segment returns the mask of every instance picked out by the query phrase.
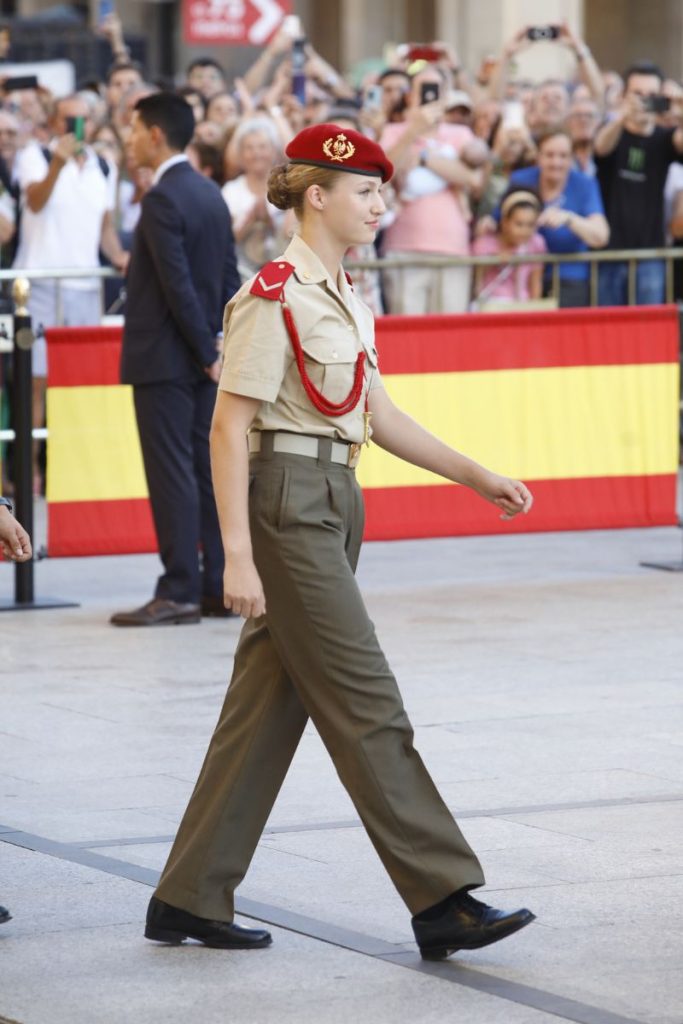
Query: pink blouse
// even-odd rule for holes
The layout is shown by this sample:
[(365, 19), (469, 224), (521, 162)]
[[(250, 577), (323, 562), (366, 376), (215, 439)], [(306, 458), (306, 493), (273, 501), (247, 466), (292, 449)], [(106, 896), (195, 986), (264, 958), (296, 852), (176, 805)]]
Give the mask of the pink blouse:
[[(503, 265), (484, 268), (483, 281), (478, 297), (485, 299), (493, 298), (498, 299), (525, 301), (530, 300), (529, 287), (529, 277), (537, 264), (519, 264), (513, 267)], [(488, 234), (474, 240), (472, 247), (472, 255), (490, 256), (497, 255), (502, 251), (501, 241), (497, 234)], [(538, 254), (547, 252), (546, 242), (537, 232), (528, 242), (514, 250), (515, 254)]]
[[(451, 255), (467, 255), (469, 251), (469, 226), (461, 200), (454, 189), (428, 169), (419, 167), (407, 173), (399, 196), (402, 205), (395, 222), (385, 230), (383, 252), (412, 251)], [(441, 124), (435, 132), (414, 142), (413, 149), (417, 155), (424, 149), (431, 149), (443, 156), (456, 156), (474, 136), (468, 127), (460, 125)], [(381, 145), (385, 150), (394, 146), (406, 129), (406, 123), (394, 123), (386, 126), (381, 138)]]

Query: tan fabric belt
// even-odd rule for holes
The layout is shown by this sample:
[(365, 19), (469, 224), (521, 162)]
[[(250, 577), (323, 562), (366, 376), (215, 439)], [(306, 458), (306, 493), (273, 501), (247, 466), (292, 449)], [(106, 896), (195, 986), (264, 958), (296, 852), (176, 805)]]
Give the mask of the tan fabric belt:
[[(308, 435), (283, 432), (267, 432), (272, 441), (272, 451), (283, 453), (300, 455), (315, 458), (329, 458), (330, 462), (353, 468), (359, 462), (361, 445), (356, 443), (344, 443)], [(262, 431), (252, 431), (247, 435), (249, 454), (260, 454), (262, 447)]]

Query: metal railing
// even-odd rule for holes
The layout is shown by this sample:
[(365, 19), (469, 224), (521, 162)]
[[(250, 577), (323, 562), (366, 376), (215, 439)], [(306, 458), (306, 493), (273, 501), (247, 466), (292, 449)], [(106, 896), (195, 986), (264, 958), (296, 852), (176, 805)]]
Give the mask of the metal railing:
[[(499, 256), (445, 256), (412, 254), (409, 260), (388, 257), (345, 261), (345, 267), (350, 270), (400, 270), (406, 272), (415, 267), (432, 267), (436, 269), (464, 267), (471, 268), (503, 267), (534, 264), (550, 265), (552, 269), (550, 296), (559, 299), (561, 266), (573, 264), (589, 264), (590, 306), (598, 306), (598, 276), (600, 264), (623, 262), (628, 264), (628, 305), (635, 305), (637, 265), (642, 262), (661, 261), (665, 262), (665, 297), (667, 302), (674, 302), (674, 264), (683, 258), (683, 248), (657, 248), (653, 249), (596, 250), (567, 254), (546, 253)], [(103, 281), (122, 277), (118, 271), (109, 267), (96, 267), (91, 269), (58, 268), (40, 269), (13, 268), (0, 271), (0, 282), (11, 282), (18, 278), (33, 280), (56, 280), (58, 296), (62, 281), (73, 279), (96, 278)]]
[[(89, 280), (96, 279), (100, 282), (101, 302), (101, 309), (103, 313), (107, 312), (104, 307), (104, 280), (109, 279), (121, 279), (121, 273), (114, 268), (97, 266), (91, 269), (79, 268), (57, 268), (33, 269), (15, 268), (0, 270), (0, 287), (4, 281), (11, 282), (20, 278), (32, 281), (56, 281), (56, 300), (57, 320), (60, 324), (63, 320), (62, 293), (62, 282), (66, 280)], [(122, 296), (116, 301), (123, 305)]]
[(559, 300), (560, 290), (560, 270), (563, 265), (574, 264), (589, 264), (589, 293), (591, 306), (598, 306), (598, 268), (601, 263), (627, 263), (628, 268), (627, 305), (636, 305), (636, 275), (638, 263), (662, 260), (665, 264), (665, 297), (667, 302), (674, 302), (674, 262), (683, 259), (683, 248), (659, 248), (654, 249), (603, 250), (588, 250), (580, 253), (562, 254), (551, 253), (510, 255), (503, 258), (499, 256), (465, 256), (459, 257), (411, 254), (410, 260), (396, 259), (391, 257), (349, 261), (344, 265), (350, 270), (400, 270), (405, 272), (414, 267), (432, 267), (436, 269), (464, 267), (470, 268), (501, 267), (535, 264), (552, 266), (552, 275), (550, 296)]

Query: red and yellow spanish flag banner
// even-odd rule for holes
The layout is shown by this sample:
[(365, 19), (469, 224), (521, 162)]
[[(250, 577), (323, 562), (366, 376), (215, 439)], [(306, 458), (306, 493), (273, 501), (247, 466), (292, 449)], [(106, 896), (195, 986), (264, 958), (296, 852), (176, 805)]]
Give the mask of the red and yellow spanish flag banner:
[[(395, 402), (449, 444), (496, 470), (525, 480), (537, 499), (531, 515), (503, 524), (497, 510), (469, 491), (395, 459), (375, 446), (364, 452), (357, 472), (365, 493), (368, 539), (378, 539), (675, 524), (678, 457), (678, 315), (675, 306), (437, 317), (386, 317), (377, 321), (377, 338), (384, 384)], [(49, 551), (51, 556), (154, 551), (155, 545), (130, 389), (118, 384), (120, 333), (116, 328), (80, 328), (49, 331), (48, 464)]]
[(535, 494), (533, 513), (507, 523), (468, 488), (449, 486), (436, 477), (397, 460), (376, 449), (360, 468), (359, 478), (366, 488), (369, 539), (662, 525), (676, 523), (676, 476), (678, 465), (678, 315), (675, 306), (632, 309), (621, 308), (423, 318), (388, 317), (379, 322), (380, 365), (390, 397), (446, 442), (493, 469), (524, 480)]
[(132, 389), (119, 383), (121, 329), (116, 327), (49, 328), (46, 333), (49, 353), (47, 404), (48, 441), (47, 456), (48, 548), (50, 556), (92, 555), (151, 552), (157, 549), (133, 405)]

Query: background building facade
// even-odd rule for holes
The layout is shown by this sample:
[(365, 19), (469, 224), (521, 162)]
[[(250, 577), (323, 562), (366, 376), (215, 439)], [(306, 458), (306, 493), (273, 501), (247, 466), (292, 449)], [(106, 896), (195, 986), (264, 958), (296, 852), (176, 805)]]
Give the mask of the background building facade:
[[(315, 48), (336, 66), (348, 70), (363, 61), (381, 56), (392, 43), (443, 39), (455, 44), (464, 67), (475, 70), (487, 54), (497, 55), (508, 38), (523, 24), (542, 25), (566, 19), (574, 30), (582, 34), (602, 67), (621, 69), (634, 59), (646, 56), (659, 62), (668, 76), (683, 78), (683, 6), (679, 0), (656, 0), (655, 4), (636, 0), (438, 0), (332, 0), (293, 0), (293, 9), (300, 17)], [(243, 72), (257, 52), (252, 46), (188, 46), (183, 37), (182, 3), (177, 0), (119, 0), (117, 7), (127, 32), (144, 40), (149, 75), (178, 74), (193, 57), (206, 54), (218, 60), (230, 74)], [(552, 72), (557, 75), (557, 49), (541, 43), (522, 56), (520, 71), (524, 77), (541, 78)], [(2, 11), (5, 17), (31, 18), (54, 10), (53, 0), (3, 0)], [(90, 24), (96, 23), (100, 0), (90, 0)]]

